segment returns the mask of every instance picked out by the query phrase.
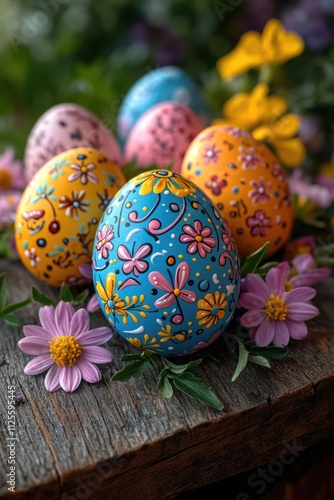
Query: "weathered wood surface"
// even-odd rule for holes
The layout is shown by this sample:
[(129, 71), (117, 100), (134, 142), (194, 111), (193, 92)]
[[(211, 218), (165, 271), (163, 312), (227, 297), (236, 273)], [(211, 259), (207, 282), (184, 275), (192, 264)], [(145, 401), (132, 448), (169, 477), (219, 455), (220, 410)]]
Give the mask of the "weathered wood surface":
[[(221, 359), (221, 364), (208, 359), (200, 365), (200, 373), (226, 405), (220, 413), (178, 393), (170, 400), (165, 399), (156, 391), (153, 371), (138, 379), (123, 383), (110, 381), (113, 374), (120, 367), (119, 358), (130, 349), (119, 337), (114, 338), (108, 344), (115, 356), (115, 362), (103, 368), (103, 379), (99, 384), (91, 385), (83, 383), (74, 394), (66, 394), (62, 390), (49, 395), (44, 388), (44, 375), (29, 377), (24, 375), (23, 368), (30, 358), (17, 348), (17, 342), (22, 336), (22, 327), (0, 326), (0, 498), (30, 499), (83, 498), (122, 500), (133, 499), (171, 499), (179, 493), (256, 467), (310, 445), (334, 434), (334, 330), (334, 278), (329, 278), (318, 286), (316, 302), (322, 315), (309, 323), (309, 339), (291, 345), (287, 359), (273, 363), (273, 370), (251, 365), (234, 384), (230, 381), (237, 362), (228, 351), (223, 341), (218, 341), (216, 353)], [(10, 384), (16, 387), (16, 396), (23, 396), (26, 402), (16, 405), (16, 493), (8, 492), (6, 483), (8, 470), (6, 440), (7, 388)], [(35, 282), (20, 264), (0, 261), (0, 272), (8, 272), (9, 302), (22, 300), (29, 294), (32, 282), (41, 290), (53, 293), (45, 285)], [(33, 303), (18, 313), (23, 324), (37, 324), (38, 304)], [(98, 314), (94, 324), (104, 324), (103, 316)]]

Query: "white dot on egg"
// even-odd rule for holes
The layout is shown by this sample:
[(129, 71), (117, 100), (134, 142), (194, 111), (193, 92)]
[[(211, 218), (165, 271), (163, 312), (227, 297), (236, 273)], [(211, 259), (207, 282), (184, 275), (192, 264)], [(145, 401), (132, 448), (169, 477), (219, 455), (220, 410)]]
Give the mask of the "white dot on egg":
[(165, 195), (169, 195), (170, 192), (167, 190), (165, 190), (164, 193)]
[(276, 219), (276, 223), (279, 224), (280, 224), (280, 223), (282, 219), (281, 215), (277, 215), (275, 221)]
[(169, 247), (173, 247), (173, 243), (169, 243)]
[(176, 235), (173, 233), (172, 235), (171, 233), (171, 238), (174, 239)]
[(226, 273), (225, 274), (224, 272), (223, 277), (226, 277)]
[(168, 350), (170, 350), (170, 351), (175, 349), (173, 348), (175, 347), (169, 347)]

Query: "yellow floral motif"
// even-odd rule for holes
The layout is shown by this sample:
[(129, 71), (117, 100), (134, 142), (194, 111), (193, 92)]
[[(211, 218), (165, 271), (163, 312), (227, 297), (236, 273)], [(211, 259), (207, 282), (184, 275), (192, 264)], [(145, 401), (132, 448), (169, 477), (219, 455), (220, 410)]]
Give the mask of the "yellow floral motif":
[(160, 339), (161, 343), (169, 342), (167, 341), (172, 340), (176, 339), (182, 343), (185, 339), (185, 335), (181, 333), (177, 333), (173, 334), (173, 331), (171, 325), (165, 325), (167, 326), (163, 326), (161, 331), (157, 333), (157, 334), (163, 338)]
[(141, 317), (147, 317), (145, 310), (149, 310), (151, 306), (142, 303), (145, 298), (143, 294), (139, 296), (133, 296), (131, 300), (127, 295), (124, 299), (120, 298), (119, 294), (115, 293), (116, 285), (116, 277), (115, 273), (108, 273), (105, 282), (104, 288), (100, 282), (96, 282), (96, 291), (103, 303), (105, 311), (108, 316), (111, 314), (118, 315), (122, 317), (123, 324), (128, 324), (129, 316), (136, 324), (140, 321), (131, 309), (135, 309), (139, 304), (142, 308), (136, 311)]
[(156, 349), (160, 347), (159, 343), (158, 343), (156, 338), (154, 336), (151, 340), (148, 334), (144, 334), (143, 339), (143, 343), (140, 339), (136, 338), (127, 338), (128, 342), (132, 344), (135, 347), (141, 350), (152, 353), (155, 353), (154, 349)]
[(205, 326), (207, 328), (214, 326), (225, 316), (225, 309), (227, 305), (226, 294), (217, 291), (213, 294), (206, 294), (204, 298), (199, 300), (197, 304), (199, 309), (195, 317), (199, 320), (199, 325)]
[(264, 65), (281, 64), (301, 54), (304, 49), (304, 43), (301, 37), (294, 33), (285, 30), (279, 20), (275, 19), (270, 19), (265, 26), (262, 34), (255, 31), (249, 31), (244, 34), (235, 48), (225, 56), (219, 59), (217, 63), (218, 70), (222, 77), (226, 79), (231, 78), (252, 69), (257, 69)]
[(180, 177), (176, 177), (172, 172), (165, 170), (155, 170), (151, 171), (145, 172), (132, 179), (136, 186), (137, 185), (141, 184), (139, 192), (140, 195), (146, 195), (151, 193), (152, 191), (156, 194), (160, 194), (167, 190), (171, 192), (176, 196), (182, 198), (196, 191), (196, 188), (192, 182)]
[[(246, 130), (250, 131), (255, 139), (270, 144), (283, 164), (288, 167), (297, 167), (302, 163), (306, 155), (306, 150), (301, 140), (296, 136), (300, 125), (300, 119), (297, 115), (291, 114), (284, 114), (287, 110), (288, 105), (284, 97), (273, 95), (268, 96), (269, 88), (267, 84), (259, 84), (249, 93), (244, 92), (237, 94), (225, 102), (223, 109), (223, 113), (227, 122)], [(221, 123), (222, 119), (217, 121)]]

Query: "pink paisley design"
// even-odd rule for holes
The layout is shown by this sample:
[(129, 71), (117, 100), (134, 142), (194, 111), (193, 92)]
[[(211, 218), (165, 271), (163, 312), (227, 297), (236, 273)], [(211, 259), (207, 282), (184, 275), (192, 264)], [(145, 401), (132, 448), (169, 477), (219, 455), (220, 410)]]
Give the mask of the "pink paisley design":
[(224, 179), (219, 179), (218, 175), (213, 175), (209, 178), (211, 182), (207, 183), (205, 183), (205, 187), (211, 190), (212, 194), (218, 196), (221, 194), (223, 188), (227, 186), (227, 181)]
[(256, 168), (260, 163), (261, 165), (262, 161), (260, 157), (256, 156), (255, 152), (255, 148), (250, 147), (247, 152), (247, 149), (243, 147), (239, 147), (239, 150), (242, 154), (237, 157), (238, 161), (243, 163), (242, 164), (242, 168), (243, 170), (247, 170), (250, 168)]
[(223, 228), (224, 226), (224, 230), (222, 234), (222, 238), (224, 243), (225, 244), (228, 251), (234, 251), (236, 247), (235, 242), (235, 240), (230, 229), (226, 223), (224, 223)]
[(195, 220), (194, 225), (192, 226), (188, 224), (184, 225), (182, 228), (184, 232), (180, 237), (180, 241), (183, 243), (189, 243), (186, 251), (190, 254), (200, 253), (198, 254), (203, 258), (205, 258), (207, 254), (211, 252), (213, 247), (215, 247), (216, 243), (215, 238), (210, 237), (212, 230), (208, 227), (203, 227), (199, 220)]
[(134, 255), (131, 255), (128, 249), (123, 245), (119, 245), (117, 252), (118, 257), (125, 262), (122, 267), (125, 274), (133, 273), (137, 278), (140, 273), (144, 273), (148, 268), (148, 263), (142, 259), (150, 254), (152, 250), (152, 246), (149, 244), (142, 244), (137, 250)]
[(90, 181), (94, 183), (98, 183), (98, 179), (96, 175), (92, 172), (96, 167), (94, 164), (90, 163), (86, 165), (71, 164), (70, 168), (76, 171), (68, 177), (68, 182), (72, 182), (80, 178), (81, 184), (85, 185), (86, 184)]
[(211, 144), (213, 145), (206, 145), (204, 149), (205, 149), (205, 153), (201, 156), (204, 158), (204, 164), (207, 165), (212, 161), (213, 163), (217, 163), (219, 159), (219, 158), (218, 154), (222, 152), (222, 150), (216, 148), (215, 144)]
[(168, 292), (154, 302), (155, 307), (160, 308), (166, 308), (172, 306), (177, 299), (181, 299), (189, 303), (196, 301), (196, 294), (191, 291), (183, 289), (187, 282), (190, 274), (190, 266), (185, 262), (181, 262), (178, 266), (175, 273), (174, 283), (171, 284), (160, 272), (152, 272), (147, 276), (151, 284), (160, 290)]
[(252, 228), (251, 231), (251, 235), (254, 236), (266, 236), (268, 232), (268, 228), (272, 227), (271, 226), (271, 220), (270, 218), (266, 216), (265, 212), (262, 210), (257, 210), (254, 214), (253, 216), (247, 218), (246, 220), (247, 226)]
[(99, 253), (98, 256), (99, 259), (103, 258), (107, 260), (109, 253), (113, 248), (113, 244), (111, 242), (114, 236), (113, 229), (113, 225), (108, 226), (107, 224), (104, 224), (102, 228), (102, 229), (97, 231), (97, 239), (96, 248)]
[(250, 191), (249, 190), (248, 196), (252, 198), (252, 201), (254, 205), (255, 205), (261, 202), (261, 203), (265, 203), (267, 200), (271, 199), (271, 195), (268, 194), (268, 190), (269, 190), (271, 186), (271, 182), (266, 183), (265, 185), (264, 180), (261, 176), (259, 182), (253, 181), (250, 182), (250, 184), (254, 189)]

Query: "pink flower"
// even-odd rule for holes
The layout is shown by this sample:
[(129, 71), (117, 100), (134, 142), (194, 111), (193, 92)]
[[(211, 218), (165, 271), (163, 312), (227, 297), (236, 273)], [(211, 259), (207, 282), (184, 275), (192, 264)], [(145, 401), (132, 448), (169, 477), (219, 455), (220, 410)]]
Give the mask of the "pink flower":
[(250, 134), (247, 132), (242, 130), (237, 127), (228, 126), (224, 126), (226, 127), (223, 127), (223, 131), (230, 132), (228, 133), (232, 136), (230, 137), (250, 137)]
[[(89, 300), (87, 304), (86, 309), (89, 313), (92, 313), (100, 310), (100, 307), (96, 293), (94, 292), (92, 296)], [(83, 277), (87, 279), (88, 280), (92, 281), (92, 265), (87, 263), (84, 263), (79, 266), (79, 270)]]
[(113, 225), (108, 226), (107, 224), (103, 224), (102, 230), (98, 230), (97, 233), (97, 239), (96, 248), (99, 252), (98, 257), (99, 259), (104, 258), (104, 259), (108, 258), (109, 252), (113, 249), (113, 245), (111, 241), (114, 237), (113, 229)]
[(21, 162), (15, 159), (15, 154), (13, 148), (7, 148), (4, 153), (0, 157), (0, 190), (17, 189), (24, 189), (27, 183), (24, 174), (23, 170), (23, 166)]
[(224, 228), (224, 232), (222, 233), (222, 237), (223, 241), (225, 244), (228, 251), (234, 251), (236, 247), (235, 242), (235, 240), (230, 229), (226, 223), (225, 222), (223, 226)]
[(255, 149), (251, 147), (250, 147), (247, 152), (247, 149), (243, 147), (239, 147), (239, 151), (243, 154), (238, 156), (238, 161), (242, 162), (242, 169), (246, 170), (250, 168), (256, 168), (259, 164), (263, 163), (262, 162), (261, 158), (255, 155)]
[(117, 254), (119, 258), (125, 262), (122, 267), (125, 274), (129, 274), (133, 272), (134, 276), (139, 276), (139, 273), (143, 273), (147, 270), (148, 266), (147, 262), (142, 259), (150, 254), (152, 250), (152, 246), (149, 244), (142, 244), (137, 250), (134, 255), (131, 255), (128, 249), (123, 245), (119, 245), (117, 250)]
[(180, 241), (183, 243), (190, 243), (187, 247), (187, 252), (190, 254), (194, 254), (198, 252), (201, 257), (205, 258), (207, 254), (211, 252), (213, 247), (215, 247), (216, 243), (215, 239), (210, 237), (212, 230), (208, 227), (203, 228), (201, 222), (196, 219), (193, 226), (187, 224), (182, 227), (184, 233), (180, 237)]
[(307, 336), (307, 328), (305, 321), (313, 318), (319, 314), (319, 310), (309, 302), (316, 295), (316, 291), (312, 288), (308, 287), (299, 287), (287, 292), (285, 290), (284, 278), (280, 270), (276, 267), (269, 270), (264, 282), (262, 278), (255, 274), (247, 274), (245, 278), (245, 284), (247, 291), (240, 295), (238, 303), (239, 307), (243, 308), (248, 310), (240, 318), (241, 325), (250, 329), (249, 335), (251, 339), (255, 341), (258, 346), (266, 346), (272, 343), (277, 346), (287, 346), (289, 342), (290, 338), (300, 340)]
[(15, 221), (17, 208), (21, 198), (22, 193), (19, 191), (9, 190), (11, 191), (4, 191), (0, 190), (0, 231), (6, 231)]
[(316, 268), (316, 262), (312, 255), (307, 252), (296, 257), (292, 260), (291, 265), (286, 261), (280, 262), (276, 267), (281, 271), (287, 290), (298, 287), (311, 286), (330, 276), (332, 272), (330, 268)]
[(254, 236), (265, 236), (268, 232), (268, 228), (272, 227), (271, 226), (271, 220), (270, 218), (266, 216), (265, 212), (262, 210), (257, 210), (252, 217), (247, 217), (246, 222), (247, 225), (252, 228), (251, 231), (251, 235)]
[(96, 175), (91, 171), (97, 168), (94, 164), (91, 163), (86, 165), (71, 164), (70, 168), (76, 171), (68, 177), (68, 182), (72, 182), (80, 178), (81, 184), (85, 185), (86, 184), (90, 181), (93, 183), (97, 183), (98, 179)]
[(259, 203), (259, 202), (264, 203), (271, 198), (267, 191), (269, 190), (271, 186), (270, 182), (266, 184), (265, 185), (264, 180), (261, 176), (259, 182), (253, 181), (250, 182), (250, 184), (254, 189), (250, 191), (248, 195), (252, 198), (252, 201), (255, 205)]
[(167, 279), (159, 272), (151, 272), (148, 276), (150, 283), (157, 288), (166, 292), (168, 292), (154, 302), (155, 307), (160, 308), (164, 308), (169, 307), (179, 298), (189, 303), (196, 301), (196, 294), (191, 291), (183, 289), (186, 284), (190, 274), (190, 266), (185, 262), (181, 262), (178, 266), (175, 273), (175, 283), (171, 285)]
[(17, 343), (19, 347), (24, 353), (38, 356), (26, 365), (24, 373), (28, 375), (35, 375), (40, 374), (48, 370), (45, 380), (45, 387), (50, 393), (62, 388), (67, 392), (72, 392), (76, 390), (82, 379), (90, 383), (95, 383), (101, 380), (101, 372), (94, 364), (108, 363), (112, 361), (112, 354), (100, 345), (108, 341), (112, 336), (111, 330), (107, 327), (101, 327), (90, 330), (90, 321), (88, 312), (82, 308), (76, 312), (71, 304), (61, 301), (56, 307), (50, 306), (44, 306), (39, 311), (39, 319), (42, 326), (28, 325), (23, 327), (24, 338)]
[(309, 235), (301, 237), (295, 239), (290, 242), (287, 248), (284, 256), (285, 260), (291, 261), (295, 256), (305, 253), (313, 253), (316, 248), (316, 243), (315, 239), (313, 235)]
[(215, 143), (211, 145), (206, 145), (204, 149), (205, 149), (205, 153), (201, 156), (204, 158), (204, 164), (207, 165), (212, 161), (213, 163), (217, 163), (219, 159), (219, 158), (218, 154), (222, 152), (222, 150), (215, 147)]
[(209, 178), (211, 182), (207, 183), (205, 183), (205, 187), (211, 190), (212, 194), (217, 196), (221, 194), (222, 189), (227, 186), (227, 181), (224, 179), (219, 179), (218, 175), (213, 175)]
[(324, 184), (321, 185), (316, 182), (312, 182), (311, 178), (304, 175), (302, 169), (296, 169), (293, 173), (288, 179), (289, 186), (292, 194), (298, 194), (299, 198), (303, 201), (311, 200), (315, 206), (322, 208), (326, 208), (331, 205), (334, 199), (334, 193), (329, 184), (324, 183), (324, 181), (323, 177), (320, 177), (320, 181)]

